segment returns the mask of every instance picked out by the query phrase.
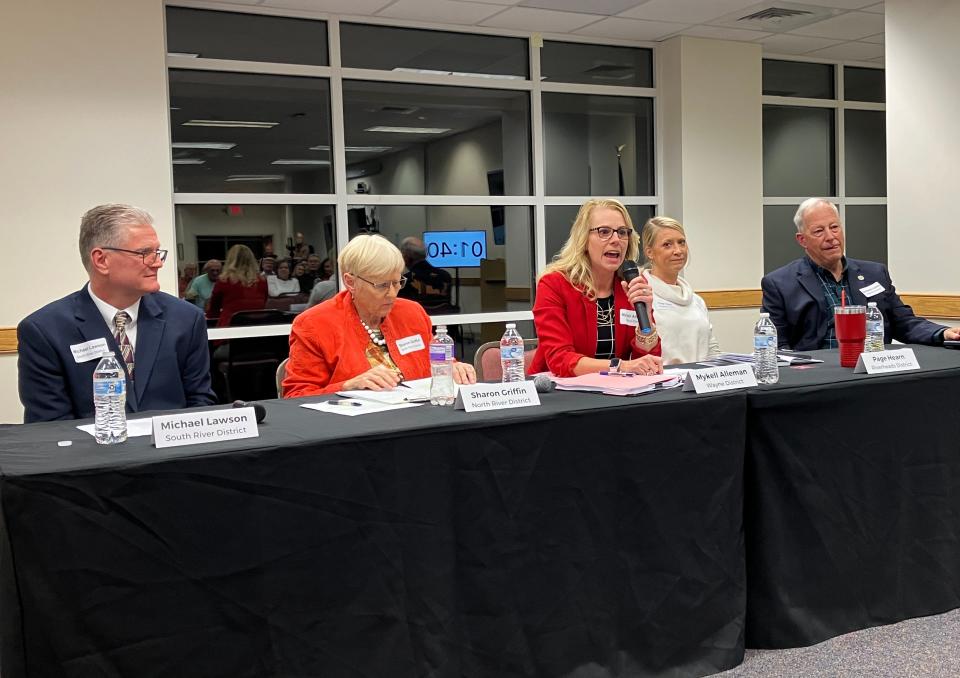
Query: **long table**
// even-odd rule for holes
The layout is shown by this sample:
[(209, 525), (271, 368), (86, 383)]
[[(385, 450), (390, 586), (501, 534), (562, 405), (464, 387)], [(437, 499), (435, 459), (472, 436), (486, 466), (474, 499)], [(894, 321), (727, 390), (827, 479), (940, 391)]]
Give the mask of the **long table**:
[(544, 394), (542, 407), (474, 414), (427, 406), (355, 418), (304, 410), (297, 401), (269, 402), (259, 439), (157, 450), (144, 437), (101, 448), (67, 421), (0, 430), (0, 663), (3, 676), (188, 676), (459, 677), (703, 675), (735, 666), (742, 660), (746, 593), (742, 514), (747, 395), (743, 392), (694, 397), (676, 392), (626, 399), (571, 393)]
[(838, 351), (813, 352), (827, 362), (811, 370), (782, 369), (779, 385), (748, 391), (745, 520), (748, 587), (747, 647), (777, 648), (809, 645), (854, 630), (960, 608), (960, 351), (912, 345), (923, 371), (883, 376), (859, 375), (838, 366)]

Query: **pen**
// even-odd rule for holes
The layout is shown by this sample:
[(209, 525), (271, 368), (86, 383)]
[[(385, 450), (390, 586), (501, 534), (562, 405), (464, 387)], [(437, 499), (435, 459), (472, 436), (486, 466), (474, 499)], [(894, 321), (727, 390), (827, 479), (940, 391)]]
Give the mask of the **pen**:
[(602, 371), (598, 374), (605, 376), (633, 377), (635, 376), (635, 373), (629, 372), (614, 372)]
[(327, 401), (328, 404), (338, 406), (347, 406), (362, 407), (362, 403), (352, 400), (337, 400), (333, 401)]

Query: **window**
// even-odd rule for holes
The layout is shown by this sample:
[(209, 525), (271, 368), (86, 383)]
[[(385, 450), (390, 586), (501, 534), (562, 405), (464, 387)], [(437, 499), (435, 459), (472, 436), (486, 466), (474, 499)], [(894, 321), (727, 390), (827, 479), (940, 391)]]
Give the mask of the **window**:
[(543, 79), (555, 82), (644, 87), (653, 87), (652, 50), (626, 47), (593, 45), (546, 41), (541, 52), (541, 71)]
[(791, 220), (799, 203), (809, 197), (826, 197), (837, 205), (845, 227), (847, 255), (886, 263), (886, 173), (884, 75), (883, 69), (768, 59), (763, 62), (763, 93), (764, 272), (769, 272), (802, 255), (795, 241), (796, 230)]

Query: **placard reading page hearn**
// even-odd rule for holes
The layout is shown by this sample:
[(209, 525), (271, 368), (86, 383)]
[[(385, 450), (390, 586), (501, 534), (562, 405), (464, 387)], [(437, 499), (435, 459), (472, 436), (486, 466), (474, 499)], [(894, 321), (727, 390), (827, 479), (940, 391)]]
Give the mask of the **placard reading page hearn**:
[(532, 381), (493, 384), (476, 384), (467, 386), (461, 385), (459, 389), (455, 405), (455, 409), (464, 409), (468, 412), (479, 411), (487, 411), (540, 405), (539, 396)]

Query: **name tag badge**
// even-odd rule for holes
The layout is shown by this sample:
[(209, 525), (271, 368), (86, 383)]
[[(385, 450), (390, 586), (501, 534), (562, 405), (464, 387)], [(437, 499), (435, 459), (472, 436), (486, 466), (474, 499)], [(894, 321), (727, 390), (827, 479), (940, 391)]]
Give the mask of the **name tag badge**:
[(885, 288), (879, 283), (876, 282), (868, 286), (860, 289), (861, 293), (866, 297), (872, 297), (877, 295), (885, 291)]
[(639, 323), (636, 311), (625, 309), (620, 309), (620, 316), (619, 320), (620, 324), (633, 327), (638, 327)]
[(101, 357), (104, 352), (111, 351), (105, 338), (99, 338), (82, 343), (70, 345), (70, 349), (77, 364), (84, 363)]
[(411, 335), (411, 336), (400, 339), (396, 342), (400, 355), (406, 355), (412, 352), (425, 349), (425, 345), (421, 335)]

